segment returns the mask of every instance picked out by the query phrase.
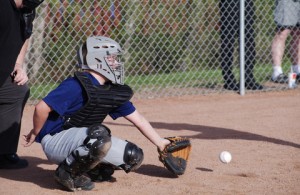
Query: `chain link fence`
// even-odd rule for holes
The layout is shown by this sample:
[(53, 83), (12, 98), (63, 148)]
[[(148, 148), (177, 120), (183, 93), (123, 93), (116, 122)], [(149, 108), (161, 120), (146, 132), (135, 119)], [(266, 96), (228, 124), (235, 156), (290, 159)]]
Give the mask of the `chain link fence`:
[[(219, 0), (103, 0), (93, 1), (71, 0), (45, 0), (37, 11), (37, 16), (34, 22), (34, 32), (31, 39), (31, 44), (26, 60), (26, 65), (30, 80), (31, 94), (30, 101), (34, 102), (40, 99), (67, 77), (73, 75), (77, 61), (76, 53), (79, 46), (88, 36), (95, 35), (108, 36), (118, 41), (123, 47), (125, 51), (125, 82), (131, 86), (136, 93), (135, 98), (149, 98), (171, 96), (179, 96), (197, 94), (224, 93), (231, 91), (224, 89), (225, 80), (222, 75), (221, 56), (222, 44), (220, 22), (232, 22), (232, 15), (225, 15), (225, 21), (221, 21), (220, 4)], [(245, 8), (249, 2), (254, 3), (253, 21), (254, 35), (255, 64), (253, 68), (253, 74), (256, 82), (263, 85), (265, 89), (258, 91), (287, 90), (288, 84), (276, 84), (271, 82), (272, 66), (271, 46), (276, 27), (273, 14), (275, 4), (273, 0), (262, 1), (258, 0), (245, 0)], [(238, 83), (240, 75), (238, 35), (234, 42), (225, 36), (225, 40), (232, 43), (234, 48), (232, 73)], [(289, 71), (291, 63), (287, 54), (285, 54), (282, 66), (285, 73)], [(239, 4), (239, 0), (234, 0), (235, 4)], [(247, 93), (254, 92), (247, 89)], [(229, 71), (223, 68), (223, 72)], [(229, 32), (227, 36), (231, 36)]]

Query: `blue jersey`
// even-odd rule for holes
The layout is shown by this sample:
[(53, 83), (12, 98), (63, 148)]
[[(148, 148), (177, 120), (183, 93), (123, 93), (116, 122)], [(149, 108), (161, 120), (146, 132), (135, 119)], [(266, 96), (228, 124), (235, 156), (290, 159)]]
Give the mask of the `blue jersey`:
[[(50, 133), (57, 133), (63, 130), (63, 125), (64, 123), (63, 116), (70, 115), (77, 111), (86, 103), (87, 99), (85, 92), (76, 78), (72, 77), (65, 80), (55, 89), (48, 94), (43, 100), (48, 106), (52, 108), (53, 112), (50, 112), (48, 118), (36, 139), (37, 142), (41, 142), (42, 138), (46, 135)], [(115, 109), (111, 112), (109, 114), (114, 120), (120, 117), (126, 116), (134, 112), (135, 108), (131, 102), (127, 100), (127, 102)], [(91, 80), (94, 85), (100, 85), (98, 81), (90, 74), (86, 73)]]

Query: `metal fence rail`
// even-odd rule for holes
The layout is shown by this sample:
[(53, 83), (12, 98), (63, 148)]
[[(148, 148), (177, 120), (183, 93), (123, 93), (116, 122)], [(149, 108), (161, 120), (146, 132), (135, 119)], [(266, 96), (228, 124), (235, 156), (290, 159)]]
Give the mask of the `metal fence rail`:
[[(106, 1), (102, 0), (94, 1), (68, 0), (45, 0), (37, 11), (37, 16), (34, 22), (34, 33), (31, 39), (30, 49), (26, 58), (26, 64), (30, 79), (29, 84), (31, 88), (31, 103), (43, 97), (60, 82), (67, 77), (73, 74), (77, 62), (76, 51), (78, 47), (87, 36), (96, 35), (108, 36), (120, 42), (125, 51), (125, 82), (133, 88), (137, 98), (176, 96), (195, 94), (224, 93), (229, 91), (223, 89), (224, 82), (220, 62), (220, 16), (219, 1), (215, 0), (122, 0)], [(273, 14), (275, 1), (271, 0), (262, 1), (256, 0), (254, 16), (256, 62), (254, 68), (254, 75), (257, 81), (265, 86), (264, 91), (288, 89), (286, 84), (274, 84), (269, 80), (272, 73), (271, 45), (275, 32), (275, 26)], [(238, 37), (235, 43), (233, 71), (238, 81), (239, 72)], [(285, 54), (283, 68), (286, 73), (290, 69), (291, 62)]]

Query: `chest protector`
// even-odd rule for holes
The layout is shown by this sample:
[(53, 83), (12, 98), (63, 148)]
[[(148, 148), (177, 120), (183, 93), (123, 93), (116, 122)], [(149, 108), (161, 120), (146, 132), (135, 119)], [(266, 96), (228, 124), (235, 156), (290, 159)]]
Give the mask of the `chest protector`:
[(110, 84), (101, 85), (97, 86), (92, 83), (88, 76), (81, 72), (75, 72), (75, 76), (78, 80), (85, 91), (87, 96), (87, 101), (83, 107), (73, 114), (69, 116), (64, 116), (65, 122), (62, 128), (67, 129), (74, 127), (88, 127), (94, 124), (102, 123), (105, 118), (109, 112), (123, 104), (129, 100), (130, 100), (133, 95), (133, 91), (130, 87), (126, 85)]

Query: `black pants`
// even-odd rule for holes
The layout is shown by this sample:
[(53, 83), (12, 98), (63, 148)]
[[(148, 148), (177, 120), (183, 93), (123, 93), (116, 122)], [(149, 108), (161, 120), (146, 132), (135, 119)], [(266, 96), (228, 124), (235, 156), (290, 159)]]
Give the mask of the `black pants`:
[[(220, 51), (222, 72), (225, 83), (229, 84), (235, 81), (234, 76), (232, 70), (234, 56), (233, 55), (234, 53), (236, 40), (239, 41), (239, 37), (240, 21), (239, 17), (240, 11), (240, 0), (221, 0), (219, 5), (220, 5), (221, 22), (220, 20), (221, 27), (221, 46)], [(246, 0), (245, 3), (245, 78), (246, 82), (254, 82), (253, 73), (252, 73), (255, 62), (255, 54), (256, 56), (255, 47), (255, 38), (253, 25), (254, 23), (254, 2), (251, 0)]]
[(5, 154), (16, 153), (18, 145), (20, 133), (21, 125), (21, 120), (23, 112), (24, 107), (29, 96), (30, 91), (27, 85), (18, 86), (17, 84), (13, 83), (11, 78), (9, 76), (0, 88), (0, 155)]

